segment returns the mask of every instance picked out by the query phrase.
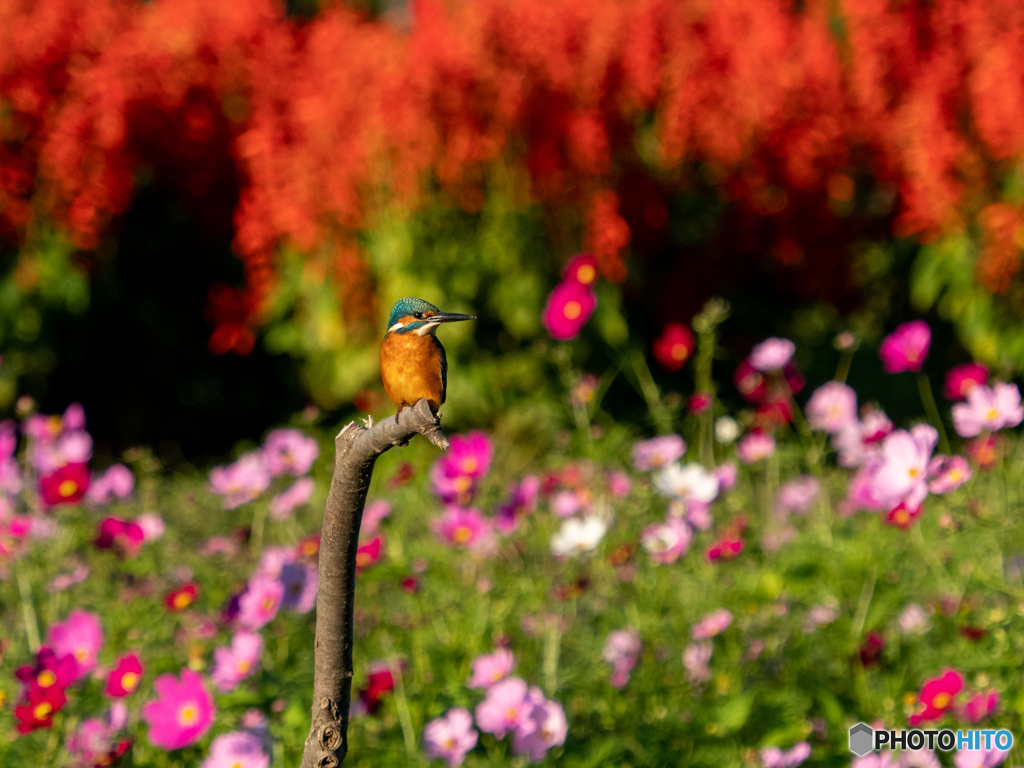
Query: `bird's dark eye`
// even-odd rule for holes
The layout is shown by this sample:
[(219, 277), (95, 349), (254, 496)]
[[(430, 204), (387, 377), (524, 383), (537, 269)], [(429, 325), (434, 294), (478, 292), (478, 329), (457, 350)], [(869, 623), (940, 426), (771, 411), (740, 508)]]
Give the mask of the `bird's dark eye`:
[(422, 319), (423, 316), (422, 313), (414, 313), (413, 316), (416, 319)]

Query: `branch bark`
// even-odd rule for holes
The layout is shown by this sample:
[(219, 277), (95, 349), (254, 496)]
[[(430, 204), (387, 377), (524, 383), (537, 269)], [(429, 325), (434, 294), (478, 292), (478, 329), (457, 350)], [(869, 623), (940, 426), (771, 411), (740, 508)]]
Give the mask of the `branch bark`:
[(334, 473), (323, 520), (319, 558), (319, 588), (317, 602), (314, 683), (311, 728), (305, 742), (301, 768), (338, 768), (347, 754), (347, 731), (351, 698), (353, 618), (356, 556), (362, 514), (376, 458), (392, 447), (406, 445), (417, 432), (444, 451), (449, 443), (440, 428), (439, 416), (434, 414), (424, 398), (416, 405), (369, 428), (352, 422), (337, 435)]

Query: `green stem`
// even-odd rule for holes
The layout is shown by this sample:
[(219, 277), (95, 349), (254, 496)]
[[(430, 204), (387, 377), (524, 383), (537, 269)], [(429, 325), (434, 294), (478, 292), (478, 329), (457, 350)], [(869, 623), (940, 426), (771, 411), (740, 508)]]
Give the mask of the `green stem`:
[(29, 650), (33, 655), (39, 651), (40, 643), (38, 624), (32, 597), (31, 583), (25, 574), (20, 562), (16, 562), (15, 567), (16, 577), (20, 591), (21, 605), (24, 619)]
[(251, 534), (251, 551), (254, 557), (258, 557), (262, 549), (264, 526), (267, 512), (266, 505), (261, 503), (257, 507), (254, 513), (254, 517)]
[(844, 350), (841, 354), (834, 378), (835, 380), (845, 384), (851, 367), (854, 351), (852, 350)]
[(557, 688), (557, 675), (560, 646), (560, 634), (557, 618), (552, 617), (545, 645), (544, 665), (545, 685), (548, 696), (553, 696)]
[(387, 633), (382, 633), (381, 642), (385, 652), (394, 683), (394, 691), (397, 711), (403, 734), (407, 755), (411, 757), (417, 753), (417, 746), (403, 680), (400, 663), (394, 654), (394, 649), (390, 637)]
[(661, 399), (659, 391), (644, 357), (638, 349), (633, 348), (628, 356), (637, 380), (639, 391), (645, 399), (654, 421), (660, 433), (667, 434), (673, 432), (671, 414)]
[(929, 420), (936, 428), (939, 434), (939, 449), (942, 454), (950, 454), (950, 446), (943, 422), (937, 407), (932, 391), (929, 378), (924, 371), (919, 371), (918, 376), (918, 384), (922, 402)]

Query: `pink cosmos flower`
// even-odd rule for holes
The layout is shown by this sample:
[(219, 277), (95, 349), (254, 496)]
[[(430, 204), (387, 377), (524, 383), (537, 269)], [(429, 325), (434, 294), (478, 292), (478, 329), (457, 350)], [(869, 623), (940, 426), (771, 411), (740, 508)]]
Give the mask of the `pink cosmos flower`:
[(268, 471), (273, 478), (284, 475), (301, 476), (308, 472), (319, 455), (320, 449), (318, 442), (297, 429), (277, 429), (268, 434), (261, 451)]
[(109, 765), (126, 752), (131, 744), (131, 740), (127, 739), (115, 744), (113, 740), (116, 733), (124, 727), (127, 721), (127, 708), (121, 702), (113, 702), (106, 718), (102, 720), (95, 718), (89, 718), (82, 722), (74, 732), (68, 734), (65, 744), (66, 750), (73, 760), (72, 765), (86, 767)]
[(449, 506), (445, 510), (441, 517), (434, 520), (432, 526), (439, 539), (446, 543), (460, 547), (471, 548), (485, 536), (489, 530), (490, 526), (488, 522), (479, 511), (473, 508), (464, 508)]
[(81, 501), (88, 489), (91, 479), (91, 473), (85, 463), (69, 463), (61, 466), (48, 474), (42, 474), (39, 478), (38, 483), (40, 496), (45, 506), (50, 507), (65, 504), (76, 504)]
[(260, 634), (242, 629), (236, 632), (232, 638), (230, 647), (219, 647), (214, 650), (215, 668), (210, 679), (221, 694), (235, 689), (242, 680), (253, 674), (256, 670), (263, 652), (264, 642)]
[(478, 739), (478, 733), (473, 727), (473, 718), (465, 708), (452, 708), (447, 711), (443, 717), (435, 718), (426, 724), (423, 734), (423, 743), (427, 757), (431, 759), (440, 758), (446, 760), (451, 768), (462, 764), (467, 753), (475, 747)]
[(691, 628), (691, 637), (695, 640), (704, 640), (717, 636), (730, 626), (733, 620), (733, 615), (728, 609), (722, 608), (704, 616), (700, 621)]
[(1003, 763), (1010, 754), (1010, 750), (1000, 750), (993, 745), (991, 748), (969, 749), (958, 750), (954, 756), (953, 761), (955, 768), (993, 768)]
[(598, 265), (597, 258), (591, 253), (581, 253), (576, 255), (569, 261), (563, 273), (563, 277), (566, 282), (574, 282), (584, 287), (593, 285), (598, 278)]
[(881, 440), (893, 430), (893, 424), (882, 411), (870, 406), (864, 406), (861, 420), (849, 422), (832, 435), (832, 444), (838, 454), (838, 461), (842, 467), (859, 467), (870, 458), (878, 454)]
[(807, 760), (811, 753), (811, 748), (808, 742), (802, 740), (786, 752), (776, 747), (761, 748), (760, 755), (764, 768), (794, 768)]
[(634, 444), (632, 451), (633, 466), (636, 471), (644, 472), (665, 467), (683, 456), (686, 450), (686, 444), (680, 436), (672, 434), (641, 441)]
[(548, 750), (564, 743), (568, 730), (567, 720), (562, 705), (558, 702), (546, 700), (539, 688), (532, 688), (530, 694), (530, 700), (534, 703), (530, 716), (531, 723), (528, 727), (520, 726), (513, 734), (513, 751), (517, 754), (527, 756), (532, 763), (543, 760)]
[(962, 707), (960, 713), (963, 718), (972, 723), (978, 723), (992, 715), (999, 706), (1000, 697), (998, 691), (991, 691), (987, 693), (978, 693), (971, 697)]
[(725, 491), (730, 490), (735, 487), (737, 478), (737, 468), (735, 462), (731, 461), (727, 461), (715, 468), (713, 471), (714, 476), (719, 480), (719, 485), (720, 491)]
[(15, 422), (9, 419), (0, 421), (0, 460), (6, 460), (12, 458), (16, 452), (17, 444), (17, 438)]
[(621, 499), (628, 497), (632, 489), (632, 482), (626, 472), (620, 471), (613, 471), (608, 474), (608, 487), (609, 491), (613, 497)]
[(166, 524), (160, 515), (154, 512), (142, 513), (134, 522), (143, 530), (144, 543), (149, 543), (159, 540), (166, 531)]
[(576, 337), (589, 319), (597, 304), (597, 298), (593, 290), (574, 281), (562, 281), (549, 296), (541, 318), (550, 336), (557, 340), (569, 340)]
[(267, 768), (270, 764), (270, 757), (264, 750), (264, 741), (259, 735), (246, 731), (233, 731), (219, 735), (211, 742), (209, 754), (201, 764), (201, 768)]
[(239, 607), (238, 622), (244, 627), (254, 630), (261, 628), (275, 617), (281, 605), (284, 594), (284, 586), (280, 580), (257, 574), (249, 580), (246, 592), (239, 598)]
[(938, 437), (937, 430), (929, 425), (919, 424), (910, 431), (898, 430), (888, 435), (882, 442), (881, 463), (873, 477), (873, 493), (879, 500), (892, 506), (903, 502), (910, 508), (919, 508), (928, 493), (928, 465)]
[(70, 612), (64, 622), (52, 625), (47, 634), (47, 646), (51, 648), (58, 658), (69, 654), (73, 656), (78, 666), (75, 680), (79, 679), (95, 669), (97, 656), (103, 642), (103, 635), (98, 615), (76, 609)]
[(954, 367), (947, 372), (945, 378), (944, 395), (947, 399), (955, 401), (964, 400), (971, 390), (978, 385), (984, 385), (988, 382), (989, 372), (988, 367), (980, 363), (972, 362)]
[(285, 520), (292, 517), (295, 509), (308, 503), (315, 489), (315, 481), (309, 477), (302, 477), (296, 481), (288, 488), (274, 497), (269, 504), (269, 512), (271, 517), (276, 520)]
[(122, 464), (114, 464), (106, 470), (104, 474), (93, 480), (86, 494), (87, 500), (97, 504), (105, 504), (116, 498), (125, 498), (129, 496), (134, 488), (135, 478), (131, 470)]
[(933, 752), (925, 750), (892, 752), (884, 750), (880, 753), (871, 753), (853, 760), (850, 768), (941, 768), (941, 765)]
[(508, 501), (499, 506), (496, 516), (496, 526), (503, 534), (508, 535), (513, 532), (523, 518), (533, 513), (536, 509), (540, 486), (540, 481), (536, 476), (527, 475), (517, 484), (513, 484), (510, 488)]
[(655, 562), (666, 564), (671, 564), (687, 553), (692, 537), (692, 532), (688, 524), (680, 518), (669, 516), (664, 523), (647, 527), (644, 531), (641, 538), (641, 544)]
[(483, 433), (475, 431), (465, 435), (455, 435), (451, 437), (449, 450), (432, 465), (430, 473), (434, 493), (445, 503), (467, 504), (475, 492), (478, 481), (487, 474), (492, 460), (493, 452), (493, 445), (490, 439)]
[(695, 684), (709, 681), (713, 677), (708, 663), (713, 654), (713, 644), (711, 640), (703, 640), (689, 643), (683, 651), (683, 664), (686, 670), (686, 679)]
[(931, 459), (928, 467), (929, 491), (934, 494), (944, 494), (954, 491), (970, 479), (973, 473), (966, 458), (960, 455), (949, 456), (937, 455)]
[(283, 565), (279, 579), (284, 587), (284, 593), (281, 604), (281, 608), (302, 614), (308, 613), (315, 607), (318, 593), (318, 566), (296, 561)]
[(108, 673), (105, 695), (114, 698), (122, 698), (130, 695), (137, 690), (144, 674), (144, 667), (138, 654), (130, 653), (118, 658), (115, 667)]
[(580, 497), (574, 490), (563, 490), (556, 493), (551, 499), (550, 506), (552, 511), (557, 517), (562, 518), (570, 517), (583, 508), (584, 506)]
[(938, 720), (942, 719), (946, 712), (953, 706), (956, 695), (963, 689), (964, 677), (955, 669), (947, 668), (942, 675), (925, 680), (917, 698), (919, 710), (909, 717), (909, 723), (913, 728), (923, 722)]
[(359, 545), (356, 556), (356, 573), (359, 574), (365, 569), (376, 565), (380, 560), (383, 554), (386, 541), (386, 537), (383, 533), (379, 533), (371, 539)]
[(475, 658), (472, 662), (472, 675), (467, 682), (467, 688), (489, 688), (509, 675), (516, 665), (515, 657), (509, 650), (501, 648), (490, 654), (484, 654)]
[(898, 617), (898, 622), (903, 632), (910, 634), (922, 634), (928, 631), (930, 624), (927, 612), (918, 603), (908, 603)]
[(813, 393), (806, 406), (806, 414), (809, 425), (813, 429), (827, 432), (831, 434), (837, 433), (847, 425), (857, 420), (857, 397), (855, 391), (845, 384), (837, 381), (830, 381), (820, 387)]
[[(47, 592), (52, 593), (63, 591), (77, 584), (82, 582), (88, 577), (90, 570), (87, 565), (79, 564), (72, 572), (68, 573), (58, 574), (46, 587)], [(2, 554), (2, 548), (0, 548), (0, 554)], [(2, 529), (2, 524), (0, 524), (0, 529)]]
[(137, 556), (145, 540), (145, 531), (138, 523), (114, 517), (106, 517), (98, 525), (97, 537), (94, 543), (97, 548), (106, 549), (115, 549), (122, 557), (130, 559)]
[(86, 425), (86, 418), (84, 408), (80, 403), (71, 403), (65, 411), (61, 420), (61, 428), (68, 431), (79, 430), (83, 430)]
[(975, 437), (983, 431), (996, 431), (1004, 428), (1017, 426), (1024, 418), (1024, 409), (1021, 405), (1021, 394), (1016, 384), (996, 382), (993, 387), (978, 385), (972, 388), (967, 395), (967, 402), (954, 405), (952, 411), (954, 425), (958, 434), (963, 437)]
[(17, 494), (21, 491), (23, 482), (19, 465), (16, 459), (12, 458), (8, 458), (0, 461), (0, 491), (5, 491), (12, 496)]
[(772, 337), (755, 346), (751, 352), (749, 358), (751, 366), (756, 370), (765, 373), (780, 371), (790, 360), (795, 352), (795, 344), (787, 339)]
[(776, 509), (783, 513), (793, 512), (804, 513), (808, 512), (818, 495), (820, 487), (817, 479), (810, 475), (802, 475), (797, 478), (786, 483), (780, 488), (776, 505)]
[(669, 505), (669, 515), (683, 519), (692, 529), (704, 531), (709, 530), (713, 524), (713, 520), (710, 510), (710, 503), (693, 500), (687, 500), (686, 502), (672, 501)]
[(737, 456), (745, 464), (753, 464), (772, 456), (776, 449), (776, 442), (770, 435), (760, 432), (752, 432), (742, 438), (737, 447)]
[(159, 698), (145, 704), (142, 709), (142, 717), (149, 725), (148, 738), (154, 745), (169, 751), (179, 749), (194, 743), (204, 736), (213, 723), (216, 712), (216, 707), (200, 676), (191, 670), (185, 668), (181, 673), (180, 680), (169, 674), (158, 676), (152, 685)]
[(392, 510), (392, 506), (390, 502), (383, 500), (375, 500), (365, 506), (363, 513), (360, 533), (361, 535), (370, 536), (376, 532), (381, 522), (391, 514)]
[(928, 324), (920, 319), (899, 325), (893, 333), (886, 337), (881, 343), (878, 354), (883, 363), (884, 370), (889, 373), (898, 373), (908, 371), (920, 371), (928, 355), (931, 339), (931, 333)]
[(482, 732), (494, 734), (500, 741), (508, 732), (522, 730), (526, 736), (536, 727), (531, 718), (533, 704), (528, 696), (528, 685), (519, 677), (509, 677), (488, 688), (485, 700), (477, 705), (475, 712), (476, 723)]
[(605, 661), (613, 665), (613, 670), (609, 682), (615, 689), (623, 689), (629, 681), (631, 671), (636, 665), (641, 647), (641, 638), (638, 631), (632, 627), (627, 627), (622, 629), (612, 631), (609, 635), (603, 648), (602, 655)]
[(10, 558), (15, 559), (24, 554), (27, 540), (31, 533), (32, 520), (29, 516), (12, 515), (0, 519), (0, 558)]
[(232, 464), (214, 468), (210, 474), (210, 492), (224, 497), (223, 507), (227, 510), (234, 509), (256, 498), (270, 486), (271, 478), (264, 455), (256, 451), (251, 451), (244, 454)]

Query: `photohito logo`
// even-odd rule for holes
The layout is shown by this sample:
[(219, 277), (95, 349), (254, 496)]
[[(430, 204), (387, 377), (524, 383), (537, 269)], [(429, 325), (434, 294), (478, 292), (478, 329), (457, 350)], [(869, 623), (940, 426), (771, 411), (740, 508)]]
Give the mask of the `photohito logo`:
[(915, 751), (923, 749), (947, 751), (965, 749), (992, 749), (1009, 750), (1013, 745), (1013, 735), (1007, 730), (988, 730), (954, 731), (950, 729), (932, 730), (895, 730), (875, 729), (864, 723), (859, 722), (849, 729), (849, 747), (851, 752), (860, 757), (883, 748), (909, 750)]

